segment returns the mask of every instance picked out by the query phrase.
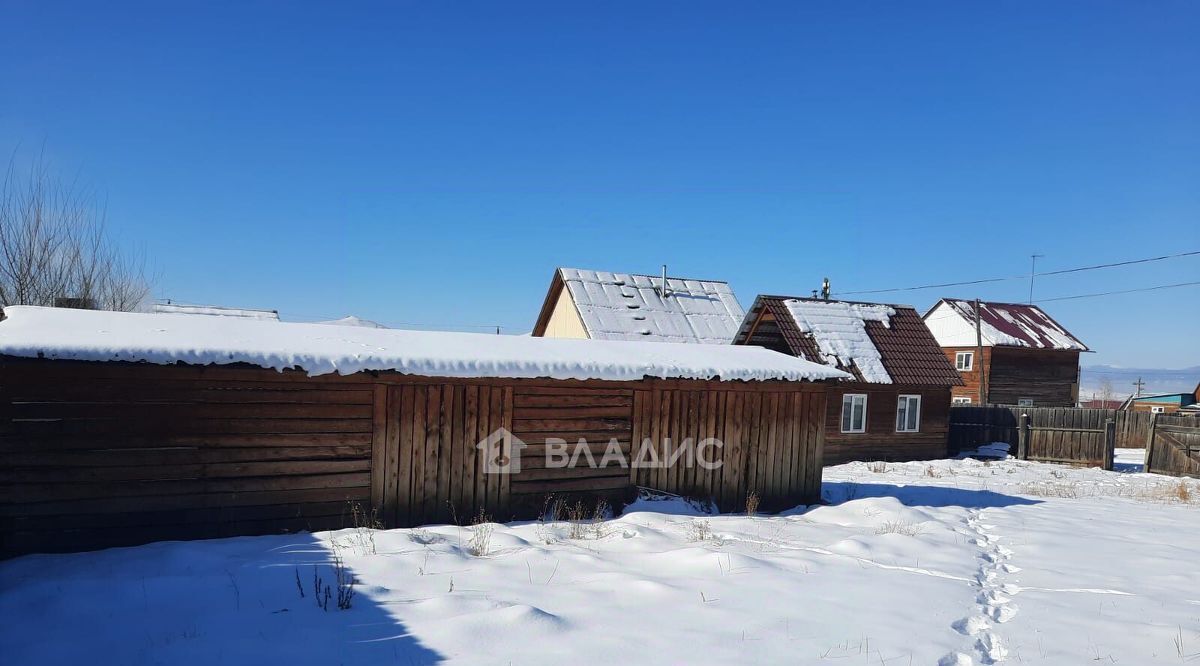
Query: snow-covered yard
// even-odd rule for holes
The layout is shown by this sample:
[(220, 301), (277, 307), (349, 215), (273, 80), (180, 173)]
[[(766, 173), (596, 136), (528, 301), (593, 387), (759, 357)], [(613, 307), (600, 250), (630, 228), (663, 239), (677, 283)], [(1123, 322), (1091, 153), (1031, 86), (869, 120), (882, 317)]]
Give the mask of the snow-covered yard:
[[(162, 663), (413, 664), (436, 663), (775, 663), (836, 664), (1103, 663), (1132, 664), (1200, 662), (1200, 483), (1149, 475), (1084, 470), (1010, 460), (990, 463), (965, 460), (906, 464), (854, 463), (825, 470), (825, 495), (830, 504), (777, 516), (705, 515), (680, 500), (641, 501), (618, 519), (573, 527), (564, 522), (497, 525), (484, 545), (485, 528), (434, 527), (372, 533), (342, 532), (152, 545), (65, 556), (30, 556), (0, 564), (0, 646), (6, 663)], [(333, 585), (335, 551), (359, 580), (350, 610), (320, 609), (314, 598), (314, 574)]]

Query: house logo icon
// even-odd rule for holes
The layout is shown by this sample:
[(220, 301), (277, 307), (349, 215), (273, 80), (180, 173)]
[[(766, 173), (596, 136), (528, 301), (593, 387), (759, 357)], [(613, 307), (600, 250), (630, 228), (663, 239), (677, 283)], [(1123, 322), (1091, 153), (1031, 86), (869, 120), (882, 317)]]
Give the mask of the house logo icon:
[(521, 451), (528, 445), (502, 426), (476, 445), (483, 458), (483, 471), (487, 474), (515, 474), (520, 472)]

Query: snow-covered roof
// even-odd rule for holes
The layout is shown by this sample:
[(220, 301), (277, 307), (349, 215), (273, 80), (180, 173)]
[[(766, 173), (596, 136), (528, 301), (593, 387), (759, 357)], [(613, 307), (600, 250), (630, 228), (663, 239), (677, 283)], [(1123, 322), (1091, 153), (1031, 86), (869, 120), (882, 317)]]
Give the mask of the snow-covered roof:
[(662, 277), (565, 268), (560, 268), (559, 273), (592, 340), (630, 340), (720, 344), (730, 344), (745, 313), (726, 282), (667, 277), (667, 295), (661, 293)]
[(385, 329), (389, 327), (379, 323), (351, 315), (334, 320), (320, 321), (314, 323), (326, 325), (354, 326), (359, 327)]
[(370, 370), (440, 377), (483, 377), (624, 380), (639, 380), (645, 377), (695, 379), (752, 380), (816, 380), (846, 377), (844, 372), (761, 348), (747, 347), (558, 339), (449, 332), (413, 331), (172, 314), (125, 313), (22, 306), (5, 307), (6, 320), (0, 321), (0, 355), (70, 360), (205, 364), (246, 363), (280, 370), (298, 367), (311, 375), (334, 373), (347, 374)]
[(861, 382), (915, 386), (945, 387), (962, 385), (962, 379), (915, 310), (908, 305), (868, 303), (773, 295), (758, 295), (736, 335), (734, 344), (762, 346), (818, 362), (848, 372)]
[(866, 321), (880, 322), (885, 328), (890, 326), (890, 319), (896, 312), (891, 306), (831, 301), (788, 299), (784, 303), (801, 333), (809, 334), (816, 341), (821, 359), (812, 359), (831, 366), (856, 367), (865, 382), (891, 384), (892, 379), (884, 367), (881, 354), (868, 334), (866, 328)]
[(278, 311), (226, 307), (222, 306), (200, 305), (194, 305), (171, 303), (162, 303), (153, 305), (153, 313), (165, 313), (199, 315), (248, 318), (253, 319), (279, 321)]
[[(982, 302), (979, 309), (980, 327), (984, 346), (1004, 346), (1059, 350), (1089, 351), (1088, 347), (1035, 305)], [(926, 324), (940, 344), (947, 347), (976, 345), (974, 301), (942, 299), (924, 317)]]

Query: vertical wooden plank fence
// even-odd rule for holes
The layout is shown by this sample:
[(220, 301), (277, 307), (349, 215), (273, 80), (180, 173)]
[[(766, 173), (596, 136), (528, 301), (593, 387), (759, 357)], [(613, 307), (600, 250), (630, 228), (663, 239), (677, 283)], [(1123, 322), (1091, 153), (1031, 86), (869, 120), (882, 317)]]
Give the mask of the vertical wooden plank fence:
[[(1114, 448), (1144, 448), (1146, 444), (1151, 415), (1147, 413), (1097, 409), (1059, 408), (1030, 408), (999, 406), (958, 406), (951, 408), (950, 423), (951, 450), (957, 452), (996, 442), (1007, 443), (1014, 455), (1040, 461), (1111, 468)], [(1027, 436), (1022, 437), (1024, 416), (1029, 418)]]

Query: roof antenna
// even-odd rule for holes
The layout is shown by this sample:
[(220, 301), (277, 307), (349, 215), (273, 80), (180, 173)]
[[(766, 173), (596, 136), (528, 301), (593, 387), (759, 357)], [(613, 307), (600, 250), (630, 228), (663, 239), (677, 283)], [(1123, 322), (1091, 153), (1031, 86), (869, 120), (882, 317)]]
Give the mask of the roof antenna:
[(830, 300), (830, 281), (828, 277), (823, 279), (821, 294), (822, 299), (826, 301)]

